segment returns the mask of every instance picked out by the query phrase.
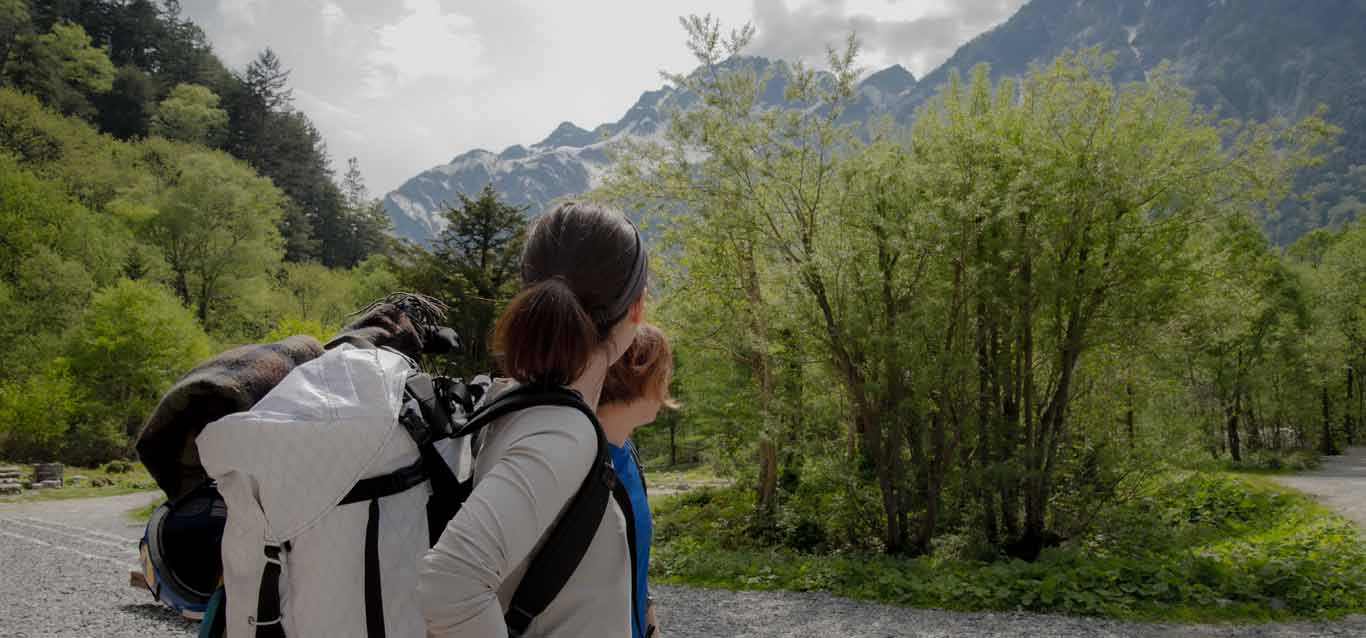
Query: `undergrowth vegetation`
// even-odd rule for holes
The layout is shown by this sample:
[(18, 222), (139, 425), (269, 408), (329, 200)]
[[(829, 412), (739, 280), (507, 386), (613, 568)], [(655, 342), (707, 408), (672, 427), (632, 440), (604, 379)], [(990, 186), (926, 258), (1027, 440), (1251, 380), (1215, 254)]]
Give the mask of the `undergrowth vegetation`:
[(842, 595), (908, 605), (957, 609), (1021, 610), (1150, 619), (1209, 620), (1252, 620), (1331, 616), (1366, 610), (1366, 547), (1354, 525), (1302, 496), (1257, 477), (1215, 472), (1169, 472), (1134, 484), (1129, 496), (1109, 507), (1093, 526), (1028, 562), (990, 555), (972, 538), (948, 533), (927, 557), (910, 558), (885, 556), (855, 538), (877, 539), (876, 529), (859, 529), (858, 519), (833, 510), (798, 518), (765, 516), (755, 511), (752, 491), (739, 489), (705, 490), (678, 496), (657, 509), (653, 577), (667, 582), (727, 588), (825, 590)]
[[(64, 500), (102, 496), (112, 496), (154, 490), (158, 487), (142, 464), (118, 460), (95, 467), (85, 467), (67, 466), (64, 470), (64, 478), (69, 484), (57, 489), (25, 490), (21, 495), (0, 496), (0, 503), (14, 503), (51, 500)], [(28, 481), (34, 477), (33, 465), (19, 464), (21, 479)], [(82, 485), (69, 485), (70, 478), (80, 476), (87, 478)], [(11, 465), (4, 461), (0, 461), (0, 466)]]

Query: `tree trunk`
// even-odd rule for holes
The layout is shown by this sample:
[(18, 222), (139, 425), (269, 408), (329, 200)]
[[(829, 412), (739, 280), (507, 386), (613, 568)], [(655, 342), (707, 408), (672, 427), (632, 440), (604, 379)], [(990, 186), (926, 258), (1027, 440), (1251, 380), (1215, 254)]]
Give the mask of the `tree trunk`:
[(1346, 398), (1343, 418), (1346, 437), (1348, 446), (1355, 446), (1355, 425), (1353, 417), (1353, 393), (1355, 384), (1354, 371), (1353, 367), (1349, 364), (1346, 371)]
[(1256, 402), (1253, 397), (1249, 397), (1246, 405), (1244, 411), (1245, 420), (1247, 425), (1246, 430), (1248, 434), (1248, 444), (1250, 449), (1256, 450), (1265, 449), (1261, 428), (1261, 424), (1258, 418), (1256, 408)]
[(750, 306), (750, 328), (759, 346), (748, 355), (752, 375), (759, 385), (758, 408), (760, 422), (759, 461), (757, 495), (757, 507), (764, 512), (773, 508), (777, 481), (777, 450), (774, 441), (773, 413), (774, 383), (772, 364), (769, 353), (765, 350), (769, 341), (769, 327), (763, 312), (763, 299), (752, 245), (747, 244), (741, 256), (742, 279), (744, 283), (746, 298)]
[(932, 455), (924, 469), (924, 496), (922, 503), (924, 510), (913, 544), (918, 554), (927, 555), (931, 549), (931, 544), (936, 533), (941, 503), (941, 493), (945, 468), (948, 462), (949, 451), (946, 445), (946, 415), (942, 396), (935, 399), (936, 406), (931, 414), (930, 425), (931, 450)]
[[(912, 502), (919, 507), (924, 507), (929, 498), (929, 483), (930, 471), (925, 446), (924, 426), (921, 415), (913, 414), (911, 418), (911, 425), (908, 436), (914, 486), (912, 492)], [(928, 544), (921, 544), (924, 527), (922, 518), (922, 524), (910, 548), (913, 553), (924, 553), (928, 548)]]
[(1024, 486), (1025, 536), (1037, 516), (1040, 527), (1042, 523), (1042, 504), (1037, 501), (1038, 494), (1034, 474), (1039, 463), (1041, 453), (1037, 429), (1039, 425), (1036, 418), (1034, 402), (1035, 394), (1034, 371), (1032, 259), (1028, 244), (1027, 217), (1021, 212), (1021, 242), (1025, 247), (1021, 271), (1021, 276), (1023, 292), (1021, 296), (1022, 306), (1019, 320), (1022, 326), (1021, 346), (1023, 351), (1023, 357), (1020, 368), (1022, 379), (1021, 397), (1023, 404), (1022, 422), (1024, 426), (1025, 446), (1025, 473)]
[(985, 538), (990, 545), (995, 546), (999, 543), (996, 515), (995, 486), (991, 479), (993, 469), (994, 445), (991, 423), (997, 414), (993, 401), (994, 395), (993, 391), (987, 319), (985, 304), (979, 301), (977, 305), (977, 330), (978, 402), (977, 417), (978, 423), (977, 468), (977, 492), (982, 508), (982, 527)]
[(1135, 415), (1134, 398), (1134, 391), (1132, 381), (1126, 385), (1126, 396), (1127, 400), (1125, 418), (1128, 441), (1130, 450), (1136, 449)]
[(207, 319), (207, 310), (209, 303), (210, 284), (209, 280), (206, 276), (201, 283), (200, 297), (198, 301), (198, 316), (200, 324), (207, 328), (208, 324)]
[(188, 281), (186, 271), (179, 269), (175, 270), (174, 290), (176, 294), (180, 299), (187, 306), (191, 304)]
[(1323, 417), (1322, 423), (1321, 452), (1324, 456), (1337, 454), (1331, 431), (1331, 412), (1329, 399), (1328, 384), (1325, 382), (1321, 387), (1321, 397)]
[(678, 465), (676, 438), (676, 433), (678, 422), (677, 417), (668, 419), (670, 459), (670, 467)]
[[(1018, 441), (1020, 417), (1020, 380), (1022, 376), (1019, 372), (1021, 354), (1016, 350), (1009, 363), (1003, 367), (1005, 376), (1000, 388), (1003, 394), (999, 437), (1000, 467), (1004, 470), (1011, 470)], [(1005, 538), (1010, 538), (1018, 535), (1018, 482), (1013, 471), (1001, 471), (999, 480), (1002, 531)]]
[(1225, 418), (1228, 449), (1234, 462), (1241, 462), (1241, 444), (1239, 430), (1240, 400), (1241, 396), (1239, 392), (1235, 391), (1233, 402), (1225, 407)]
[(773, 442), (765, 438), (760, 440), (759, 445), (760, 464), (757, 503), (761, 510), (771, 510), (775, 503), (775, 496), (777, 481), (777, 454), (776, 447)]

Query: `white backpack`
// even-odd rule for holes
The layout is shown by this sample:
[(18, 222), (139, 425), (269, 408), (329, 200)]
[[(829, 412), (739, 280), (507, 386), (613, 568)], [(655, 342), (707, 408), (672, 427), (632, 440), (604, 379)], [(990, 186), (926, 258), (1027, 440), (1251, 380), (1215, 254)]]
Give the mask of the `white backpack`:
[[(598, 440), (596, 460), (563, 514), (547, 532), (505, 614), (510, 633), (519, 636), (559, 593), (586, 553), (611, 498), (629, 512), (629, 498), (616, 480), (603, 430), (594, 413), (576, 392), (561, 387), (521, 386), (482, 401), (489, 382), (484, 376), (469, 384), (419, 373), (416, 363), (394, 351), (342, 343), (296, 368), (248, 411), (231, 414), (208, 425), (196, 439), (201, 462), (226, 502), (228, 513), (221, 546), (226, 604), (224, 630), (229, 638), (311, 638), (316, 637), (423, 638), (426, 625), (418, 607), (417, 585), (419, 561), (473, 488), (471, 442), (480, 429), (508, 414), (532, 407), (549, 405), (574, 409), (590, 419)], [(634, 565), (634, 535), (627, 535)]]
[[(201, 460), (226, 501), (229, 513), (222, 543), (226, 600), (226, 634), (231, 637), (288, 636), (292, 638), (362, 636), (421, 638), (426, 632), (417, 601), (417, 568), (430, 543), (426, 509), (430, 489), (422, 468), (418, 445), (397, 419), (404, 402), (405, 382), (415, 370), (414, 363), (395, 351), (342, 344), (297, 368), (249, 411), (229, 415), (207, 426), (197, 439)], [(446, 462), (454, 462), (453, 441), (446, 441)]]

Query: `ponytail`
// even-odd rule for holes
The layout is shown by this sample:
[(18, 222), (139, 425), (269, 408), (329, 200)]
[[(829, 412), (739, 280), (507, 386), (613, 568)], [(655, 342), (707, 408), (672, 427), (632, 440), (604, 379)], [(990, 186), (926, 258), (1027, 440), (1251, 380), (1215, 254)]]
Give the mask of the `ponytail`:
[(529, 285), (510, 301), (495, 325), (492, 345), (502, 373), (524, 382), (568, 385), (582, 374), (600, 341), (599, 330), (563, 277), (554, 276)]

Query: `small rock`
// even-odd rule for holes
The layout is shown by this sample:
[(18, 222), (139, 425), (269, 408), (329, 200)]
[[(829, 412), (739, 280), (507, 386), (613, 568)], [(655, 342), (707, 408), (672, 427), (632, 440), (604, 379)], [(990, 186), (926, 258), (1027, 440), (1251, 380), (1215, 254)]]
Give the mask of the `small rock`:
[(17, 495), (22, 493), (22, 488), (17, 483), (6, 483), (4, 484), (0, 484), (0, 495)]
[(1269, 601), (1269, 605), (1273, 612), (1278, 613), (1282, 613), (1288, 611), (1288, 605), (1284, 600), (1277, 597), (1272, 597)]
[(62, 482), (55, 480), (50, 480), (46, 481), (33, 482), (32, 489), (58, 489), (62, 487)]
[(97, 477), (91, 480), (91, 485), (94, 487), (108, 487), (114, 485), (114, 481), (106, 477)]
[(75, 475), (67, 479), (67, 484), (73, 486), (79, 486), (89, 481), (88, 477), (81, 475)]

